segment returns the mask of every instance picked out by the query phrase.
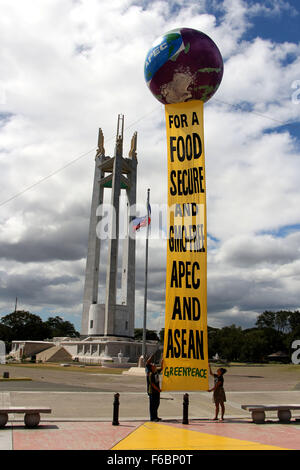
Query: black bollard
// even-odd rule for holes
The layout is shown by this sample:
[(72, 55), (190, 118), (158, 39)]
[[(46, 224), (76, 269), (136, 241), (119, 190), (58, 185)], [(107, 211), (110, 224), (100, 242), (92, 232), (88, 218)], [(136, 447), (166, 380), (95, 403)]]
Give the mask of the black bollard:
[(189, 424), (188, 413), (189, 401), (189, 397), (188, 393), (185, 393), (183, 397), (183, 417), (182, 424)]
[(9, 372), (3, 372), (3, 378), (7, 378), (8, 380), (9, 376)]
[(112, 425), (119, 425), (119, 393), (117, 393), (114, 395), (113, 410), (113, 418)]

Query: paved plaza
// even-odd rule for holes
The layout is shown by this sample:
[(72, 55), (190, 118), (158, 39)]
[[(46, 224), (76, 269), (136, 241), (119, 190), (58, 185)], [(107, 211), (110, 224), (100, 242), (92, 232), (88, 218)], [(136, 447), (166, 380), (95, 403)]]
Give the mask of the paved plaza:
[(119, 426), (112, 426), (111, 422), (84, 421), (43, 421), (37, 429), (26, 429), (21, 421), (10, 421), (6, 427), (0, 431), (0, 450), (114, 450), (118, 451), (127, 450), (248, 450), (300, 450), (300, 423), (286, 425), (270, 422), (263, 425), (256, 425), (244, 419), (228, 419), (223, 422), (215, 422), (197, 419), (191, 421), (189, 425), (184, 425), (179, 421), (173, 420), (157, 423), (137, 421), (121, 421)]
[[(0, 381), (0, 406), (31, 406), (52, 407), (52, 415), (41, 415), (41, 422), (37, 429), (29, 429), (24, 426), (23, 415), (10, 413), (7, 425), (0, 430), (0, 450), (116, 450), (259, 450), (300, 449), (300, 413), (296, 411), (292, 412), (292, 421), (287, 424), (279, 423), (276, 412), (267, 412), (265, 424), (258, 425), (253, 423), (249, 412), (241, 409), (241, 404), (300, 403), (299, 374), (287, 369), (277, 369), (282, 372), (276, 376), (271, 368), (229, 368), (226, 392), (227, 396), (225, 422), (213, 421), (214, 409), (211, 392), (189, 392), (189, 425), (182, 424), (183, 408), (183, 392), (162, 392), (159, 413), (162, 421), (155, 423), (149, 422), (148, 399), (145, 389), (145, 377), (134, 377), (116, 374), (84, 373), (55, 370), (51, 371), (35, 368), (21, 368), (0, 366), (0, 377), (3, 370), (10, 370), (10, 376), (29, 376), (27, 381)], [(117, 391), (120, 395), (119, 416), (119, 426), (112, 426), (114, 395)]]

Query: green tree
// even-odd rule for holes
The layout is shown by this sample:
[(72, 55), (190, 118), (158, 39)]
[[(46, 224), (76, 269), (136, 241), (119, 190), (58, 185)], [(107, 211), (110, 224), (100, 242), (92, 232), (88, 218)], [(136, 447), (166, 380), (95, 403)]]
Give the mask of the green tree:
[(164, 334), (165, 330), (166, 329), (162, 328), (159, 333), (159, 340), (162, 345), (164, 344)]
[(286, 350), (290, 352), (288, 353), (292, 356), (293, 350), (291, 346), (294, 340), (296, 340), (300, 339), (300, 313), (299, 311), (295, 311), (293, 312), (289, 312), (288, 322), (289, 324), (289, 330), (288, 334), (285, 335), (284, 341)]
[(245, 362), (262, 362), (265, 356), (269, 353), (268, 342), (265, 333), (264, 329), (258, 329), (254, 328), (246, 331), (243, 336), (243, 342), (240, 353), (240, 359)]
[(219, 337), (220, 347), (218, 352), (219, 356), (228, 360), (229, 361), (235, 361), (239, 360), (240, 352), (243, 340), (242, 330), (241, 327), (236, 327), (233, 323), (233, 325), (222, 328)]
[(5, 342), (6, 347), (6, 351), (10, 351), (11, 347), (11, 342), (13, 338), (11, 328), (1, 323), (0, 324), (0, 340)]
[(277, 330), (283, 333), (287, 333), (289, 330), (290, 329), (289, 318), (291, 312), (287, 311), (277, 311), (279, 312), (275, 312), (275, 325), (274, 325)]
[(0, 340), (5, 341), (3, 342), (11, 341), (12, 337), (12, 332), (10, 327), (5, 325), (1, 323), (0, 324)]
[(209, 358), (212, 358), (217, 352), (220, 356), (220, 335), (221, 337), (220, 329), (208, 326), (207, 328), (208, 334), (208, 352)]
[(80, 335), (75, 329), (74, 325), (70, 322), (68, 321), (64, 321), (61, 317), (57, 316), (55, 317), (49, 317), (47, 321), (45, 323), (46, 326), (49, 331), (49, 337), (53, 338), (54, 337), (62, 337), (66, 336), (71, 337), (79, 337)]
[(47, 327), (39, 316), (26, 311), (16, 311), (1, 318), (1, 324), (9, 328), (11, 333), (11, 340), (43, 340), (49, 336), (49, 331)]
[(275, 328), (275, 313), (271, 311), (266, 311), (261, 314), (258, 317), (255, 325), (259, 328), (264, 328), (266, 327), (271, 328)]
[(290, 331), (299, 331), (300, 329), (300, 311), (296, 311), (292, 312), (289, 312), (288, 323), (289, 323)]
[[(146, 329), (146, 340), (152, 340), (159, 341), (159, 338), (156, 331), (154, 330), (150, 330)], [(141, 328), (135, 328), (134, 331), (134, 338), (139, 341), (141, 341), (143, 338), (143, 329)]]
[(241, 360), (247, 362), (260, 362), (264, 361), (269, 354), (282, 350), (285, 350), (284, 335), (283, 333), (273, 328), (266, 327), (264, 328), (255, 328), (244, 330), (243, 335), (243, 342), (241, 347), (240, 356)]
[(233, 325), (224, 327), (220, 329), (214, 328), (208, 326), (208, 351), (209, 357), (213, 357), (218, 352), (219, 357), (225, 359), (229, 361), (235, 361), (239, 360), (240, 352), (241, 347), (243, 339), (242, 329), (233, 324)]

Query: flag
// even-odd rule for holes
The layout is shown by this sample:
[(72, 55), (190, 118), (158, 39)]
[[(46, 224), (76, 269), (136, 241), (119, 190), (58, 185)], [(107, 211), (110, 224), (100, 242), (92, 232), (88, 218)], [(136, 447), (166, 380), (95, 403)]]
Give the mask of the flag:
[[(132, 226), (134, 231), (138, 231), (140, 228), (145, 227), (151, 223), (151, 207), (149, 203), (147, 209), (148, 213), (146, 216), (140, 217), (136, 217), (132, 222)], [(148, 219), (148, 224), (147, 222)]]
[[(150, 227), (151, 219), (151, 207), (149, 202), (148, 200), (148, 205), (147, 209), (148, 215), (147, 213), (148, 217), (148, 224)], [(150, 229), (151, 231), (151, 226)]]
[(135, 218), (132, 222), (132, 226), (134, 231), (138, 231), (141, 227), (147, 226), (147, 216), (143, 216), (145, 217), (139, 217)]

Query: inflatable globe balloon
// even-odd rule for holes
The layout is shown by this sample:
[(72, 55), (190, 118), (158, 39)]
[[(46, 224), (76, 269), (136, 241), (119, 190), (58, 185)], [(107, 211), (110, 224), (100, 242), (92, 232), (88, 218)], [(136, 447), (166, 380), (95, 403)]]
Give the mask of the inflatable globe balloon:
[(208, 101), (214, 94), (218, 88), (221, 82), (223, 74), (223, 62), (221, 54), (218, 48), (211, 38), (202, 32), (191, 28), (182, 28), (171, 30), (162, 36), (153, 44), (146, 57), (144, 69), (146, 83), (152, 93), (161, 103), (166, 104), (182, 102), (193, 100), (200, 100), (204, 102)]

